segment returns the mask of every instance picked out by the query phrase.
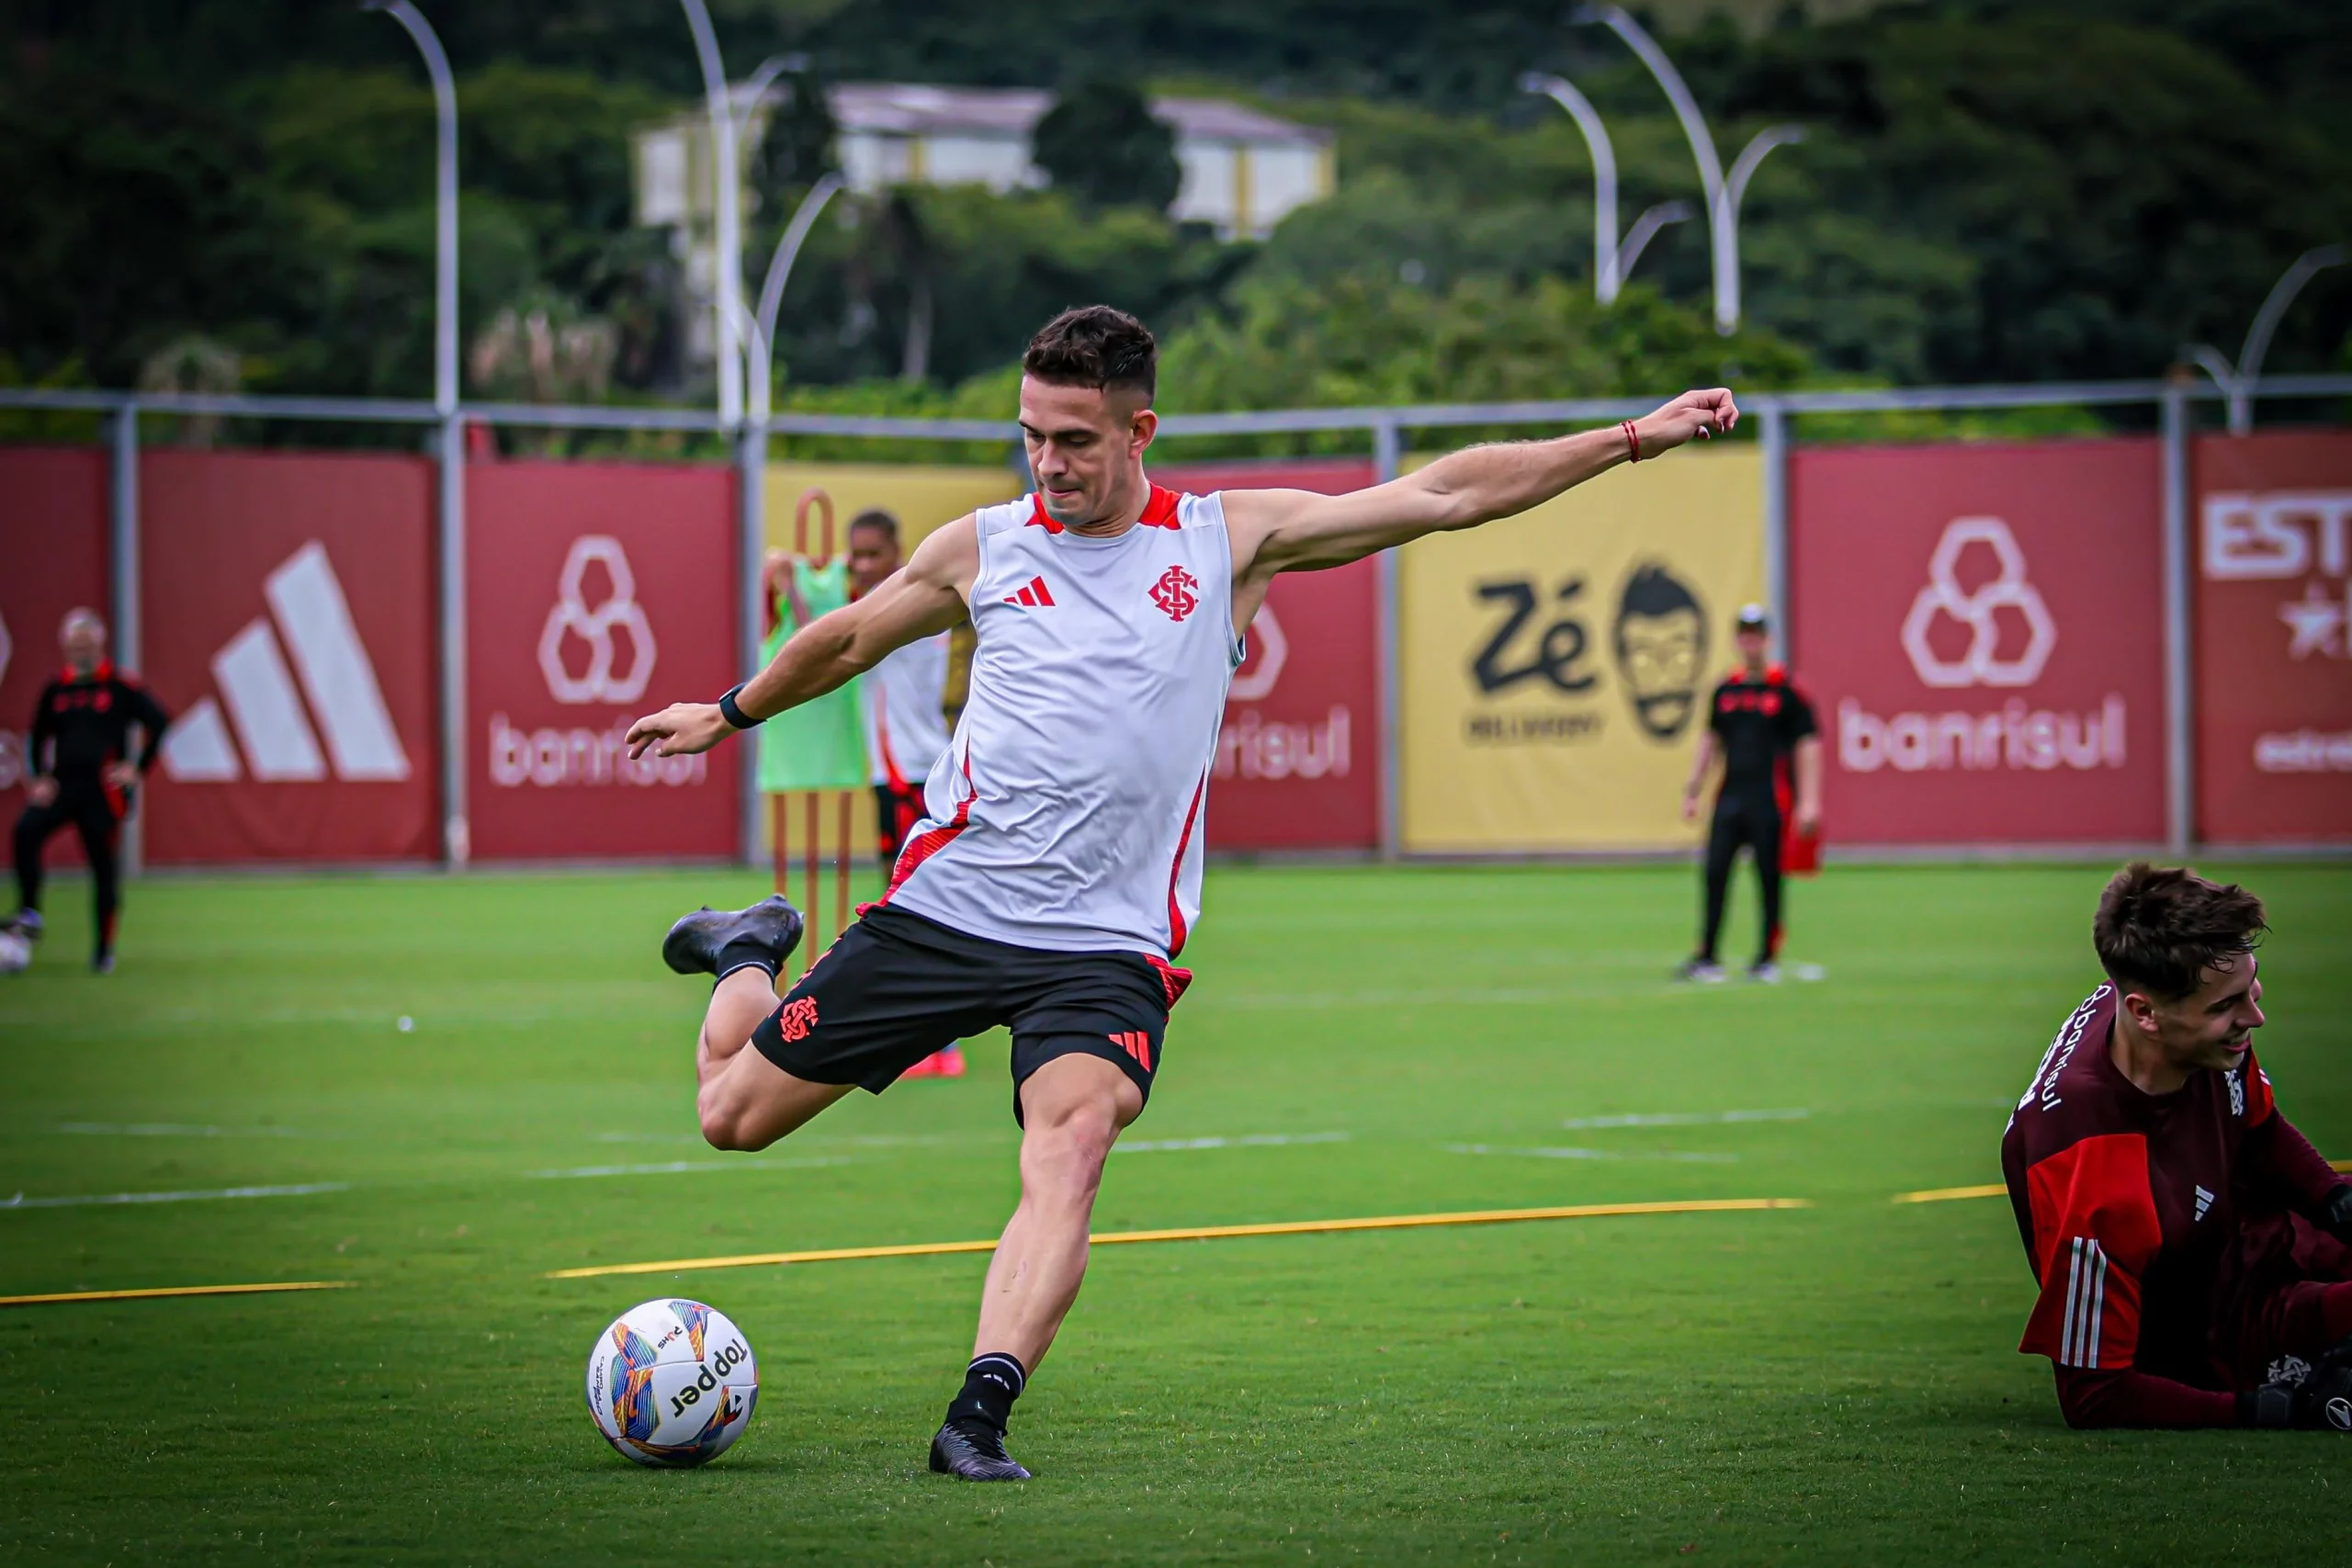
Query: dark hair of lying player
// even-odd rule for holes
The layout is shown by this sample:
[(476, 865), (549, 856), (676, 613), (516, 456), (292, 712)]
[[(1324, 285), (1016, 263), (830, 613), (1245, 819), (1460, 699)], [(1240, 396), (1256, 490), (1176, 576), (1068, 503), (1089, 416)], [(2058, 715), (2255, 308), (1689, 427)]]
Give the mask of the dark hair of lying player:
[(2164, 868), (2139, 862), (2127, 865), (2110, 880), (2101, 897), (2093, 925), (2094, 944), (2106, 975), (2122, 990), (2136, 990), (2166, 1002), (2179, 1001), (2198, 990), (2208, 970), (2232, 971), (2240, 956), (2252, 952), (2267, 929), (2261, 899), (2238, 885), (2213, 883), (2185, 868)]
[(1147, 407), (1156, 393), (1157, 347), (1153, 335), (1136, 318), (1112, 307), (1098, 305), (1067, 310), (1038, 330), (1022, 358), (1023, 373), (1038, 381), (1057, 385), (1139, 391)]

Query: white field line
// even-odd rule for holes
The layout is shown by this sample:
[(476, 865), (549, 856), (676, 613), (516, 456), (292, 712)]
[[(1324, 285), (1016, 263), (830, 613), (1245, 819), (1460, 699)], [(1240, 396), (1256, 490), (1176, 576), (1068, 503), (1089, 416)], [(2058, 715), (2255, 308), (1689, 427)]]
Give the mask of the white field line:
[(1256, 1147), (1329, 1144), (1349, 1141), (1351, 1135), (1342, 1131), (1312, 1134), (1217, 1136), (1143, 1141), (1115, 1144), (1111, 1153), (1180, 1152), (1242, 1147)]
[(1543, 1158), (1612, 1161), (1631, 1159), (1707, 1164), (1736, 1163), (1740, 1156), (1731, 1153), (1698, 1152), (1645, 1152), (1630, 1154), (1579, 1147), (1512, 1147), (1480, 1145), (1445, 1145), (1447, 1152), (1483, 1156), (1500, 1156)]
[(350, 1183), (332, 1182), (280, 1186), (261, 1186), (211, 1190), (122, 1193), (27, 1198), (21, 1191), (0, 1202), (0, 1210), (153, 1203), (301, 1196), (349, 1190)]
[(1324, 991), (1213, 993), (1201, 998), (1217, 1008), (1243, 1010), (1326, 1010), (1362, 1007), (1526, 1005), (1618, 994), (1623, 988), (1595, 984), (1581, 986)]
[(1739, 1110), (1704, 1113), (1627, 1113), (1567, 1119), (1559, 1123), (1566, 1130), (1593, 1130), (1636, 1127), (1704, 1125), (1806, 1120), (1813, 1113), (1804, 1108), (1776, 1110)]
[(60, 1124), (54, 1132), (67, 1135), (134, 1137), (155, 1136), (186, 1137), (269, 1137), (296, 1138), (312, 1135), (294, 1129), (271, 1126), (243, 1127), (168, 1123), (136, 1123), (68, 1122)]
[(681, 1161), (649, 1164), (596, 1166), (562, 1169), (546, 1169), (524, 1173), (528, 1179), (566, 1179), (713, 1171), (809, 1168), (839, 1166), (854, 1163), (848, 1156), (813, 1156), (795, 1159)]

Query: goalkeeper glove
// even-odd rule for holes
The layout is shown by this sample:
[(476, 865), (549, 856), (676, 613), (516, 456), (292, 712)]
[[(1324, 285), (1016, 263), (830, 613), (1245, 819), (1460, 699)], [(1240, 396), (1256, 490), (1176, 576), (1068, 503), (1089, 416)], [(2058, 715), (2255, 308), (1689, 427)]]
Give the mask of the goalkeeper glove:
[(2352, 1244), (2352, 1183), (2342, 1183), (2335, 1187), (2320, 1209), (2319, 1223), (2340, 1240)]
[(2269, 1367), (2269, 1381), (2251, 1393), (2250, 1425), (2259, 1427), (2316, 1429), (2352, 1433), (2352, 1340), (2346, 1340), (2312, 1363), (2290, 1355)]

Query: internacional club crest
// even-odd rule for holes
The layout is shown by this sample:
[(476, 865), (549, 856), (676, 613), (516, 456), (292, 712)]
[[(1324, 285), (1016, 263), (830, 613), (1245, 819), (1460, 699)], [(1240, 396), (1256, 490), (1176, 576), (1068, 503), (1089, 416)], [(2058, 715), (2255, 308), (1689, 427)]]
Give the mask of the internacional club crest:
[(1200, 585), (1198, 580), (1181, 566), (1170, 566), (1148, 591), (1153, 604), (1174, 622), (1180, 623), (1196, 609), (1198, 604), (1197, 590)]
[[(619, 540), (607, 536), (582, 536), (573, 541), (560, 576), (558, 599), (544, 626), (537, 652), (550, 694), (561, 704), (627, 703), (637, 701), (647, 688), (657, 654), (647, 612), (635, 599), (633, 573)], [(589, 568), (603, 566), (609, 584), (605, 598), (592, 608), (584, 600)], [(588, 656), (584, 671), (573, 675), (568, 641), (585, 645)], [(615, 632), (626, 646), (626, 664), (618, 663)]]

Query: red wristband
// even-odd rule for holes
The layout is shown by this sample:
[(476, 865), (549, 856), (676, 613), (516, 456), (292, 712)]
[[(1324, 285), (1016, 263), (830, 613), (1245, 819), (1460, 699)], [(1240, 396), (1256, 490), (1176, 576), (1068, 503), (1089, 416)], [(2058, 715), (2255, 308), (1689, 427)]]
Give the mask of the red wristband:
[(1633, 420), (1623, 421), (1621, 426), (1625, 435), (1629, 450), (1629, 462), (1637, 463), (1642, 460), (1637, 433)]

